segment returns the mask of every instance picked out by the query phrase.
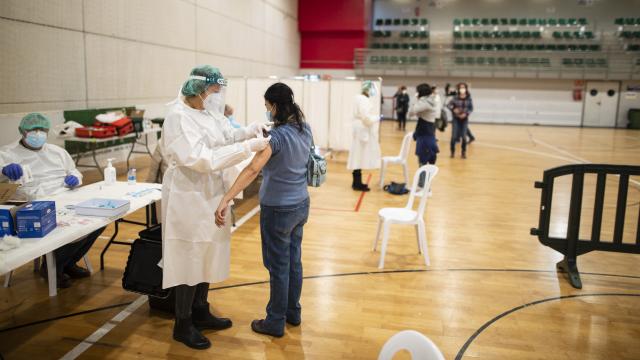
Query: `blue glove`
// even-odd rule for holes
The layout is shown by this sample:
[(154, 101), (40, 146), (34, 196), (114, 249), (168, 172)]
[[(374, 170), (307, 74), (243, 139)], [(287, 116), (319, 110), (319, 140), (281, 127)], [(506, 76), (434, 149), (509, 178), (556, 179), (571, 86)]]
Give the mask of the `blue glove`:
[(15, 181), (19, 179), (23, 176), (23, 171), (22, 167), (18, 164), (15, 163), (11, 163), (3, 168), (2, 170), (2, 174), (4, 175), (12, 181)]
[(69, 175), (65, 177), (64, 182), (68, 187), (72, 188), (78, 185), (79, 184), (79, 180), (76, 176), (72, 175)]

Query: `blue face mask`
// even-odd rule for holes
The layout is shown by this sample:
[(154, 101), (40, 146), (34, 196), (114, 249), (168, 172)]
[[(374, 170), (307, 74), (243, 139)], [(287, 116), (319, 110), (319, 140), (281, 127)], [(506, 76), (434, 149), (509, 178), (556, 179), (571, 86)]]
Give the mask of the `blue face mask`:
[(32, 131), (27, 133), (25, 140), (26, 144), (33, 148), (38, 149), (42, 147), (46, 142), (47, 138), (47, 133), (43, 131)]
[(271, 122), (272, 120), (272, 116), (271, 111), (266, 111), (265, 114), (267, 121), (267, 122)]

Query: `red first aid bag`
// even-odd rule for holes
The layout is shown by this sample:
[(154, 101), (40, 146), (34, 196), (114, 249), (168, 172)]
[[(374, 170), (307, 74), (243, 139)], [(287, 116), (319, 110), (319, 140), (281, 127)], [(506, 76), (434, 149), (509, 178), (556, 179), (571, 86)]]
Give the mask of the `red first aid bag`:
[(94, 123), (94, 127), (115, 127), (118, 136), (123, 136), (130, 133), (134, 131), (134, 126), (132, 121), (129, 117), (125, 116), (117, 120), (109, 123), (97, 121)]

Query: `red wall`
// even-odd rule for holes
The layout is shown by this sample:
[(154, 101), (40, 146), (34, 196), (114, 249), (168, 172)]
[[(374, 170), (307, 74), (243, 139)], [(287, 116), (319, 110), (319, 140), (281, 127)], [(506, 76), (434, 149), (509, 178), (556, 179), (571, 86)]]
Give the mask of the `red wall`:
[(367, 31), (370, 27), (371, 11), (371, 0), (300, 0), (299, 5), (298, 23), (301, 36), (301, 47), (300, 68), (340, 68), (349, 69), (353, 68), (354, 49), (366, 47)]

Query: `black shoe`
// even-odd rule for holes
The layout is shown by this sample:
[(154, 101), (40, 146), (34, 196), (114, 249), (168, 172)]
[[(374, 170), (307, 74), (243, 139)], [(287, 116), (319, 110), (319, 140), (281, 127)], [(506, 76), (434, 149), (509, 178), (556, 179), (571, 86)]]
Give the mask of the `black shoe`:
[(198, 329), (194, 326), (191, 319), (176, 319), (174, 324), (173, 335), (174, 340), (181, 342), (187, 346), (194, 349), (206, 349), (210, 347), (211, 343), (208, 338), (202, 335)]
[(232, 321), (227, 318), (219, 318), (211, 314), (208, 303), (204, 306), (194, 306), (192, 309), (192, 317), (193, 325), (199, 330), (209, 329), (214, 330), (221, 330), (226, 329), (232, 327)]
[(365, 184), (357, 184), (352, 186), (352, 189), (356, 191), (361, 191), (366, 192), (370, 191), (370, 188)]
[[(58, 273), (56, 277), (57, 288), (69, 288), (72, 284), (71, 278), (66, 274), (62, 273)], [(48, 271), (45, 263), (40, 268), (40, 274), (44, 279), (48, 281)]]
[(450, 158), (454, 158), (454, 153), (453, 152), (450, 154)]
[(473, 138), (470, 138), (467, 144), (470, 144), (476, 140), (474, 136)]
[(293, 326), (299, 326), (301, 323), (301, 319), (299, 318), (295, 318), (293, 319), (289, 317), (286, 318), (286, 323), (287, 323)]
[(64, 273), (68, 275), (73, 279), (85, 278), (90, 276), (91, 274), (88, 270), (79, 266), (75, 264), (72, 265), (64, 269)]
[(461, 155), (462, 159), (466, 159), (466, 153), (462, 153), (462, 157)]
[(253, 331), (258, 333), (276, 337), (280, 337), (284, 336), (284, 330), (277, 332), (270, 330), (267, 329), (264, 324), (264, 319), (260, 319), (262, 320), (253, 320), (251, 324), (251, 327)]

